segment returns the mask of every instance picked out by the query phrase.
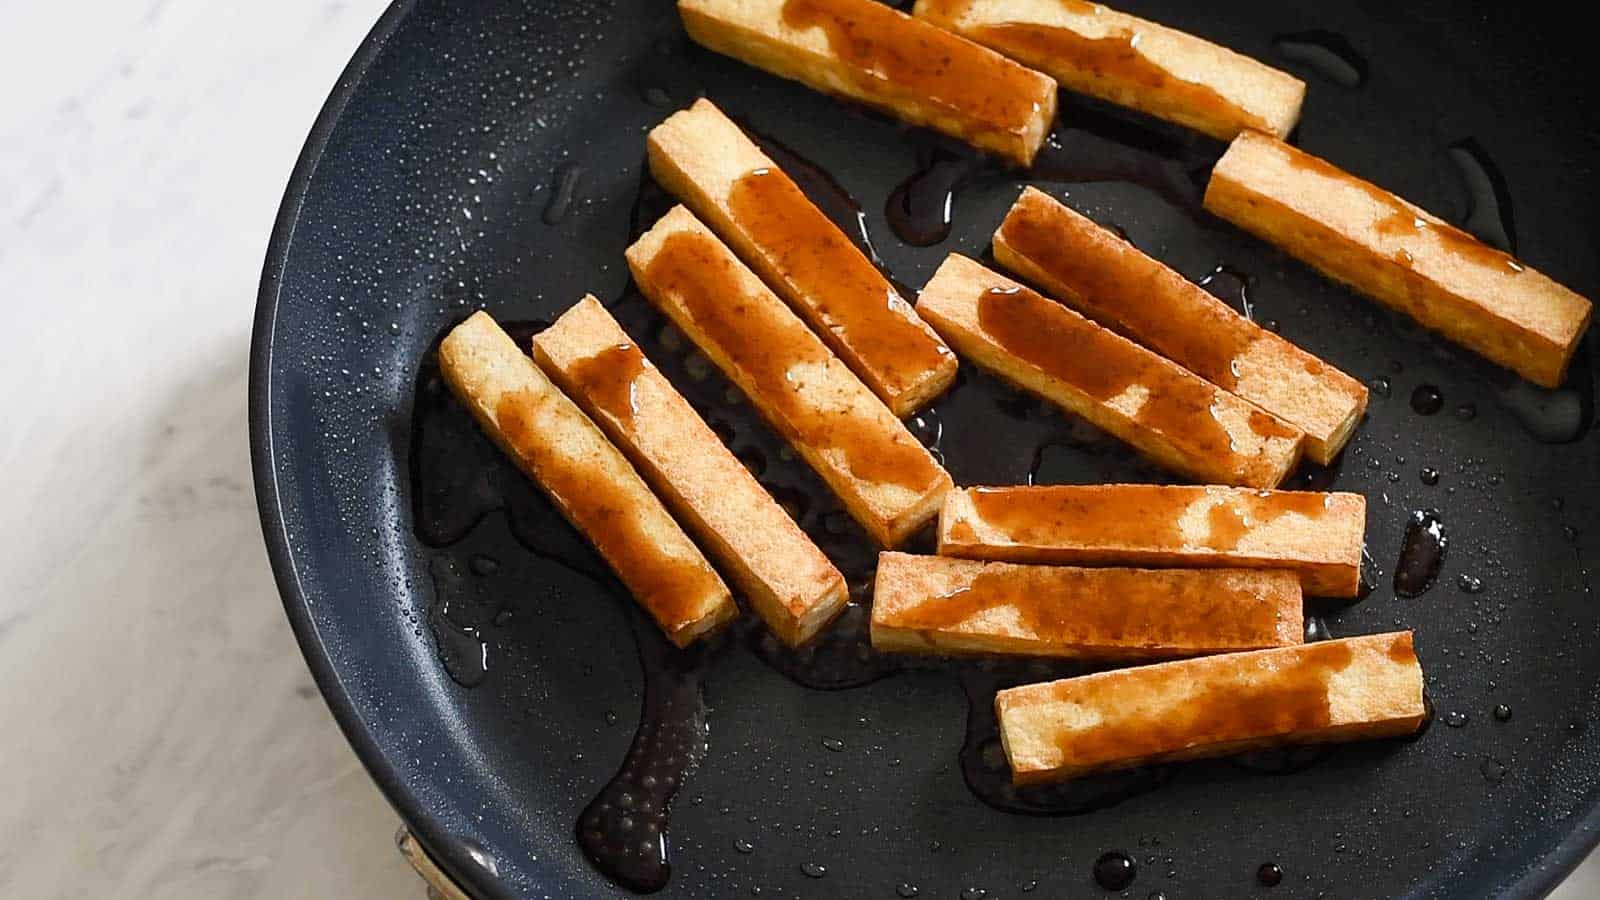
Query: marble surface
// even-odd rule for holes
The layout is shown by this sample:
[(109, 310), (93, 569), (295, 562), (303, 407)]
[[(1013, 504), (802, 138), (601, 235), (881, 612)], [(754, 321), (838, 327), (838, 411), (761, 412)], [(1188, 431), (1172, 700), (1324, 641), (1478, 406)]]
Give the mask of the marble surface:
[[(246, 356), (256, 283), (271, 223), (298, 149), (335, 77), (385, 4), (380, 0), (106, 0), (72, 3), (0, 0), (0, 279), (7, 327), (0, 330), (4, 428), (0, 433), (0, 719), (0, 896), (20, 898), (421, 898), (422, 890), (391, 844), (396, 820), (341, 738), (294, 647), (267, 568), (249, 481), (245, 412)], [(1568, 900), (1600, 896), (1600, 864), (1592, 861), (1553, 896)]]

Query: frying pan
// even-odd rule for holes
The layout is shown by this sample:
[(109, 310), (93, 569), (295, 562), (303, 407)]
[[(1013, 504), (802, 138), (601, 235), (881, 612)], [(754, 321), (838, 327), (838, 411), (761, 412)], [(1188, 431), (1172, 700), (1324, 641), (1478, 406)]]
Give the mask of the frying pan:
[[(580, 852), (573, 825), (628, 754), (649, 670), (656, 703), (704, 716), (710, 738), (671, 807), (669, 897), (934, 897), (1097, 896), (1092, 865), (1106, 851), (1125, 852), (1139, 868), (1124, 896), (1540, 897), (1594, 845), (1600, 820), (1600, 756), (1595, 749), (1600, 622), (1585, 561), (1595, 558), (1600, 455), (1589, 427), (1597, 354), (1585, 345), (1563, 390), (1539, 393), (1195, 210), (1191, 200), (1222, 147), (1136, 116), (1065, 97), (1059, 142), (1069, 163), (1042, 178), (985, 166), (944, 143), (691, 46), (667, 2), (397, 2), (382, 18), (333, 91), (293, 175), (267, 257), (252, 348), (251, 425), (256, 483), (266, 541), (291, 623), (326, 699), (374, 779), (430, 852), (476, 897), (621, 896)], [(862, 541), (807, 475), (630, 292), (621, 254), (633, 231), (664, 206), (642, 174), (644, 130), (703, 92), (754, 132), (815, 166), (806, 187), (872, 244), (897, 280), (919, 286), (948, 251), (978, 255), (1022, 183), (1039, 183), (1194, 279), (1223, 267), (1211, 286), (1290, 338), (1375, 386), (1371, 410), (1343, 464), (1298, 479), (1367, 495), (1374, 590), (1355, 605), (1314, 604), (1313, 637), (1414, 628), (1437, 721), (1419, 740), (1347, 746), (1262, 768), (1215, 760), (1144, 774), (1092, 797), (996, 799), (982, 713), (996, 684), (1031, 674), (980, 663), (889, 668), (853, 644), (848, 620), (812, 658), (784, 656), (749, 622), (695, 655), (669, 655), (582, 543), (440, 398), (428, 355), (440, 332), (480, 305), (504, 320), (546, 321), (587, 291), (599, 294), (858, 583), (864, 580)], [(1600, 295), (1600, 187), (1591, 52), (1559, 4), (1228, 2), (1207, 5), (1127, 0), (1121, 6), (1295, 71), (1311, 84), (1297, 143), (1501, 244), (1585, 295)], [(960, 382), (917, 431), (938, 445), (958, 482), (1163, 480), (1120, 446), (965, 367)], [(1414, 512), (1434, 510), (1448, 541), (1436, 578), (1421, 596), (1396, 596), (1393, 573)], [(925, 248), (898, 238), (884, 214), (892, 193), (919, 168), (932, 172), (895, 197), (921, 211), (955, 185), (951, 235)], [(1284, 870), (1282, 885), (1261, 887), (1256, 868), (1269, 860)]]

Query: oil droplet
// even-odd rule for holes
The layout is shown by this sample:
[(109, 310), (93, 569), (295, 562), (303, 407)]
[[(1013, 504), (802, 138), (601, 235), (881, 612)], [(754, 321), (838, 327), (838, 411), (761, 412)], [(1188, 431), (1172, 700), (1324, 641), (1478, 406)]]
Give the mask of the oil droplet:
[(1444, 723), (1447, 727), (1454, 728), (1461, 728), (1467, 725), (1470, 720), (1467, 713), (1460, 711), (1451, 711), (1444, 716)]
[(741, 854), (749, 854), (755, 851), (755, 847), (749, 840), (739, 839), (734, 842), (734, 849)]
[(1386, 377), (1380, 376), (1370, 380), (1370, 387), (1373, 393), (1382, 398), (1388, 398), (1392, 392), (1392, 386), (1390, 380)]
[(1274, 887), (1281, 883), (1284, 873), (1280, 866), (1268, 861), (1257, 868), (1256, 877), (1260, 884), (1267, 887)]
[(1167, 895), (1163, 892), (1159, 890), (1156, 890), (1147, 895), (1147, 900), (1168, 900)]
[(909, 900), (918, 896), (920, 891), (917, 886), (907, 883), (902, 882), (896, 886), (895, 891), (897, 896), (905, 900)]
[(841, 740), (832, 738), (828, 738), (821, 741), (822, 746), (826, 749), (833, 752), (843, 752), (845, 749), (845, 743)]
[(1440, 474), (1438, 470), (1432, 467), (1424, 466), (1419, 471), (1419, 478), (1424, 485), (1431, 486), (1437, 485), (1440, 479)]
[(499, 561), (492, 557), (482, 554), (476, 554), (469, 560), (469, 568), (475, 575), (486, 576), (494, 574), (500, 567)]
[(809, 878), (818, 879), (825, 877), (827, 870), (825, 866), (821, 864), (813, 862), (806, 862), (800, 867), (802, 874)]
[(1443, 561), (1448, 544), (1438, 512), (1431, 510), (1412, 512), (1395, 570), (1394, 587), (1396, 595), (1407, 598), (1421, 596), (1433, 585)]
[(1024, 893), (1030, 893), (1034, 891), (1038, 888), (1038, 882), (1031, 880), (1021, 885), (1020, 890)]
[(1437, 413), (1443, 408), (1444, 400), (1442, 393), (1437, 387), (1424, 384), (1417, 387), (1413, 392), (1411, 398), (1411, 407), (1418, 415), (1431, 416)]
[(541, 216), (543, 222), (548, 225), (558, 224), (565, 219), (569, 212), (583, 173), (582, 166), (571, 161), (560, 164), (553, 172), (549, 198)]
[(1304, 643), (1313, 643), (1332, 639), (1332, 633), (1323, 618), (1316, 616), (1308, 616), (1305, 621), (1304, 630)]
[(1469, 402), (1460, 404), (1456, 407), (1454, 412), (1457, 419), (1464, 421), (1469, 421), (1475, 418), (1477, 414), (1477, 409), (1475, 404)]
[(1458, 576), (1457, 584), (1460, 590), (1465, 593), (1472, 594), (1477, 594), (1482, 592), (1484, 586), (1481, 579), (1470, 574), (1463, 573)]
[(1345, 37), (1334, 32), (1319, 29), (1283, 35), (1274, 39), (1273, 43), (1280, 55), (1291, 61), (1301, 63), (1335, 84), (1350, 89), (1360, 88), (1368, 78), (1368, 65), (1364, 58)]
[(1111, 851), (1101, 855), (1093, 865), (1093, 878), (1102, 889), (1110, 891), (1121, 891), (1130, 886), (1136, 878), (1137, 866), (1133, 859), (1121, 851)]
[(1479, 770), (1485, 780), (1491, 783), (1499, 783), (1503, 781), (1509, 772), (1509, 766), (1494, 758), (1485, 756), (1480, 764)]
[(960, 896), (961, 900), (984, 900), (988, 895), (987, 890), (975, 887), (968, 887), (961, 892)]

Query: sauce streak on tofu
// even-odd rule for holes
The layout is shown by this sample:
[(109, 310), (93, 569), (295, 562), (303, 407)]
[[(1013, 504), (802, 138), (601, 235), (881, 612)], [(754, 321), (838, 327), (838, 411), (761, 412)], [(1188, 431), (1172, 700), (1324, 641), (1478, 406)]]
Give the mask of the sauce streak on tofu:
[[(1088, 232), (1045, 202), (1027, 202), (1025, 197), (1003, 221), (999, 236), (1017, 254), (1038, 266), (1053, 278), (1071, 286), (1086, 310), (1105, 321), (1113, 317), (1097, 314), (1104, 305), (1113, 305), (1116, 318), (1125, 321), (1127, 332), (1139, 335), (1140, 340), (1228, 391), (1238, 386), (1235, 362), (1255, 339), (1251, 326), (1228, 327), (1231, 323), (1220, 319), (1204, 330), (1193, 328), (1192, 301), (1157, 284), (1164, 272), (1161, 264), (1134, 256), (1131, 251), (1115, 255), (1084, 251), (1089, 241), (1111, 240), (1110, 235)], [(1125, 297), (1137, 298), (1130, 303), (1110, 299)]]
[(635, 344), (625, 343), (612, 346), (571, 366), (571, 379), (582, 387), (582, 393), (590, 398), (599, 407), (631, 430), (637, 409), (634, 385), (636, 379), (649, 364), (640, 349)]
[[(1049, 375), (1083, 390), (1097, 401), (1110, 401), (1132, 388), (1144, 396), (1131, 418), (1166, 435), (1185, 435), (1199, 454), (1236, 455), (1233, 438), (1212, 410), (1217, 389), (1200, 378), (1157, 364), (1159, 358), (1123, 341), (1107, 341), (1102, 329), (1032, 291), (1024, 288), (990, 288), (978, 301), (979, 326), (1006, 350)], [(1261, 427), (1252, 423), (1252, 429), (1266, 436)]]
[(988, 610), (1011, 606), (1024, 626), (1040, 640), (1056, 643), (1113, 643), (1124, 640), (1141, 646), (1192, 647), (1258, 647), (1278, 644), (1278, 602), (1260, 594), (1252, 605), (1242, 589), (1220, 590), (1215, 573), (1153, 573), (1137, 570), (1022, 567), (991, 563), (965, 584), (904, 612), (894, 624), (898, 628), (941, 630), (952, 628)]
[(678, 297), (694, 322), (740, 368), (748, 372), (783, 422), (772, 423), (789, 439), (840, 454), (853, 475), (865, 481), (920, 491), (942, 479), (942, 473), (922, 446), (907, 434), (887, 435), (875, 421), (867, 421), (847, 410), (832, 414), (803, 399), (795, 381), (808, 368), (819, 369), (831, 362), (831, 354), (805, 350), (816, 343), (808, 329), (797, 319), (782, 321), (763, 315), (749, 315), (750, 302), (726, 252), (707, 235), (681, 231), (668, 236), (648, 266), (647, 277), (663, 291)]
[(761, 168), (745, 174), (732, 184), (728, 202), (734, 217), (786, 277), (820, 299), (819, 313), (861, 359), (870, 360), (896, 385), (907, 385), (942, 365), (950, 352), (920, 326), (913, 310), (855, 245), (819, 210), (781, 170)]
[(1032, 99), (1039, 91), (1034, 72), (1017, 66), (997, 66), (991, 52), (952, 33), (934, 28), (911, 28), (908, 23), (923, 24), (884, 4), (870, 0), (786, 0), (782, 15), (785, 24), (793, 28), (823, 28), (834, 53), (861, 71), (856, 77), (874, 94), (882, 92), (885, 84), (986, 122), (1002, 130), (1018, 130), (1034, 118), (1038, 106)]
[[(1088, 709), (1122, 710), (1115, 718), (1081, 730), (1063, 729), (1057, 745), (1065, 761), (1074, 766), (1088, 766), (1125, 759), (1153, 757), (1191, 746), (1242, 741), (1268, 736), (1313, 731), (1330, 726), (1333, 718), (1328, 695), (1328, 679), (1350, 665), (1353, 655), (1347, 643), (1325, 642), (1299, 648), (1293, 657), (1280, 656), (1251, 662), (1263, 667), (1254, 683), (1237, 678), (1195, 683), (1188, 669), (1150, 670), (1139, 685), (1139, 694), (1151, 697), (1185, 697), (1181, 704), (1161, 704), (1148, 710), (1129, 704), (1128, 684), (1118, 680), (1068, 680), (1059, 683), (1055, 691), (1057, 699)], [(1392, 659), (1408, 661), (1411, 654), (1396, 650), (1399, 641), (1388, 650)]]
[[(1426, 217), (1390, 192), (1354, 176), (1318, 157), (1284, 144), (1285, 157), (1293, 168), (1358, 187), (1378, 206), (1385, 210), (1385, 215), (1375, 223), (1374, 228), (1379, 235), (1401, 238), (1414, 237), (1426, 232), (1434, 234), (1446, 250), (1481, 266), (1501, 268), (1512, 273), (1521, 273), (1526, 269), (1509, 254), (1484, 243), (1472, 235), (1449, 224)], [(1395, 256), (1396, 261), (1408, 266), (1414, 261), (1410, 253), (1402, 249)]]
[(696, 614), (703, 599), (725, 591), (715, 573), (697, 559), (679, 557), (662, 552), (656, 536), (645, 532), (629, 498), (622, 495), (611, 481), (597, 474), (587, 458), (569, 459), (557, 453), (528, 451), (546, 444), (538, 435), (537, 408), (545, 400), (525, 391), (506, 394), (496, 405), (495, 418), (508, 444), (543, 485), (612, 566), (620, 579), (669, 632), (687, 623)]
[[(1180, 79), (1138, 51), (1139, 32), (1124, 28), (1108, 30), (1102, 37), (1089, 38), (1070, 28), (1022, 22), (983, 25), (968, 32), (981, 43), (1024, 58), (1064, 60), (1083, 72), (1080, 83), (1063, 86), (1095, 94), (1095, 82), (1109, 82), (1114, 85), (1135, 86), (1166, 96), (1165, 104), (1185, 110), (1193, 117), (1214, 120), (1236, 120), (1250, 128), (1266, 132), (1274, 131), (1269, 122), (1231, 102), (1210, 86)], [(955, 22), (973, 5), (973, 0), (936, 0), (928, 5), (940, 21)], [(1100, 7), (1084, 0), (1056, 0), (1068, 14), (1090, 18), (1101, 13)]]

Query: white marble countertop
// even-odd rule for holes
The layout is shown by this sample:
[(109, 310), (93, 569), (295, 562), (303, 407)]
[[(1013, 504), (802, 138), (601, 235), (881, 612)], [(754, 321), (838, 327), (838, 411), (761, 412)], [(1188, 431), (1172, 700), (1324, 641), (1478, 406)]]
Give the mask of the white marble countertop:
[[(245, 411), (246, 359), (255, 292), (270, 226), (297, 152), (337, 74), (386, 3), (382, 0), (134, 0), (51, 3), (0, 0), (0, 282), (7, 327), (0, 330), (0, 371), (6, 391), (0, 452), (0, 719), (6, 726), (0, 745), (0, 896), (11, 898), (422, 898), (422, 889), (393, 848), (396, 820), (339, 735), (294, 646), (268, 570), (250, 486)], [(1600, 896), (1600, 864), (1593, 860), (1553, 896), (1573, 900)]]

